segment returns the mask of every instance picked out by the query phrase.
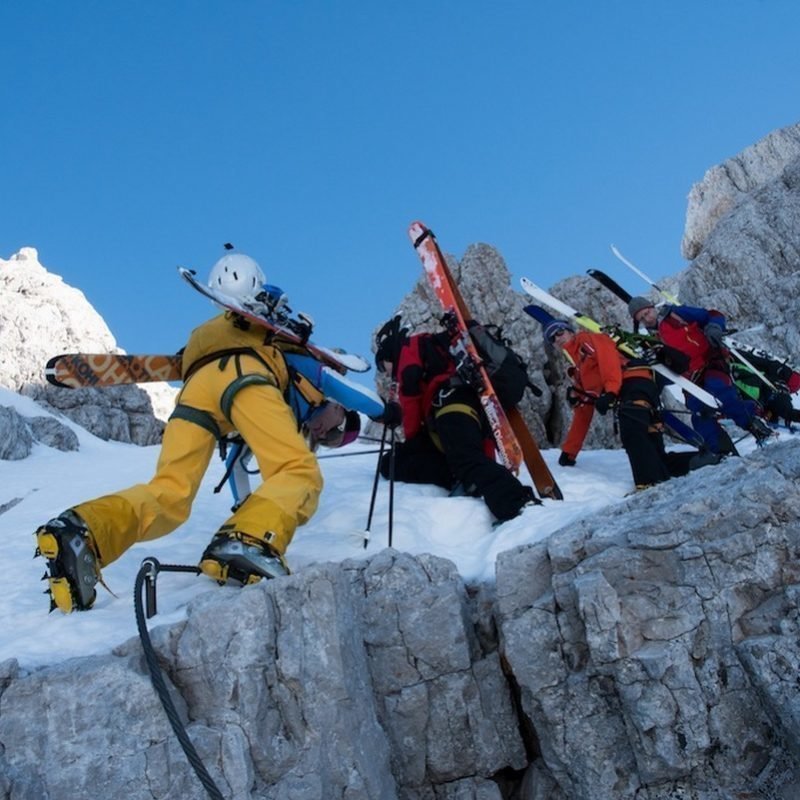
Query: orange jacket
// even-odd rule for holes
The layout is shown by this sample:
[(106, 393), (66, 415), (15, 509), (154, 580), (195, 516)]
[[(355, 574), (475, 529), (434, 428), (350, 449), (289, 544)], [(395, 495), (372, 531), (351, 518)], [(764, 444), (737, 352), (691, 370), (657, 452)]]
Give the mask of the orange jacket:
[[(621, 356), (613, 340), (604, 333), (578, 332), (563, 348), (574, 365), (572, 378), (574, 385), (579, 391), (595, 397), (608, 391), (618, 396), (622, 383), (622, 365), (625, 359)], [(571, 425), (561, 449), (573, 458), (580, 452), (594, 414), (594, 404), (588, 403), (575, 406)]]

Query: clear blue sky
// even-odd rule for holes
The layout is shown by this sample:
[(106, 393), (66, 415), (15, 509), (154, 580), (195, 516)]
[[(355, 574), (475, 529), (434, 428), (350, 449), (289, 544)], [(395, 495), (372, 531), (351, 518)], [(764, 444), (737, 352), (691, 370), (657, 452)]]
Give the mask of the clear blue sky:
[(526, 274), (545, 285), (594, 265), (630, 280), (608, 250), (611, 242), (656, 277), (683, 267), (680, 250), (688, 190), (707, 170), (770, 132), (800, 119), (800, 4), (793, 0), (571, 0), (379, 2), (339, 0), (122, 2), (118, 0), (8, 0), (0, 5), (2, 56), (0, 147), (0, 257), (7, 258), (22, 246), (35, 246), (44, 265), (84, 291), (128, 352), (174, 351), (213, 309), (177, 279), (176, 264), (197, 268), (204, 276), (228, 240), (261, 262), (270, 281), (288, 290), (293, 306), (316, 317), (316, 341), (368, 354), (371, 330), (391, 313), (420, 274), (420, 264), (406, 237), (407, 224), (419, 218), (434, 228), (444, 249), (460, 257), (471, 242), (483, 241), (500, 248), (515, 276)]

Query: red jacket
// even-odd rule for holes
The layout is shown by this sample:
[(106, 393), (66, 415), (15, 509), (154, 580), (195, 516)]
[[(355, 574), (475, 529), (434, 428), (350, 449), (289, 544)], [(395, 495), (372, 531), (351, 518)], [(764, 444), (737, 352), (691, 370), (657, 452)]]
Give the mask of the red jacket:
[(398, 401), (402, 408), (403, 429), (406, 439), (410, 439), (420, 432), (431, 410), (433, 398), (440, 387), (456, 374), (455, 363), (439, 336), (423, 333), (412, 335), (400, 350), (396, 373), (398, 385)]
[(725, 329), (725, 317), (719, 312), (712, 309), (703, 309), (687, 306), (673, 306), (665, 318), (659, 323), (658, 330), (659, 337), (667, 345), (680, 351), (689, 357), (689, 365), (685, 374), (690, 377), (708, 366), (711, 347), (703, 332), (706, 325), (713, 323)]
[[(595, 397), (608, 391), (618, 396), (622, 383), (622, 367), (623, 359), (612, 339), (603, 333), (578, 332), (563, 348), (574, 365), (574, 369), (572, 377), (575, 387), (580, 391)], [(562, 451), (575, 458), (580, 451), (589, 429), (594, 412), (594, 404), (586, 403), (575, 407), (569, 431), (562, 445)]]

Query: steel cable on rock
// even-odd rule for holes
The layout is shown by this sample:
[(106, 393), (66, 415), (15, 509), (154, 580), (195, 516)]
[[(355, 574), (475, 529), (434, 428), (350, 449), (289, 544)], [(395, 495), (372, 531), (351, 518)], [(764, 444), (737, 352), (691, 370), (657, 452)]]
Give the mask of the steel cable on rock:
[(154, 559), (147, 559), (142, 565), (136, 577), (134, 588), (134, 600), (137, 626), (152, 683), (160, 700), (172, 728), (193, 769), (212, 800), (224, 800), (224, 797), (214, 781), (207, 771), (191, 741), (175, 707), (164, 680), (162, 671), (157, 659), (146, 624), (141, 595), (145, 579), (159, 569), (171, 571), (192, 572), (200, 572), (196, 567), (185, 567), (173, 565), (161, 565)]

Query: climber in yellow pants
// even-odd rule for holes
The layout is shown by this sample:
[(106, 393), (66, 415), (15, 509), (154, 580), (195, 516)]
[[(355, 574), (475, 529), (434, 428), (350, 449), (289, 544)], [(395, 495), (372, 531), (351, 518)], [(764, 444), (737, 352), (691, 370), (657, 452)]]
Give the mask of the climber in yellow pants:
[[(178, 398), (178, 408), (184, 406), (207, 413), (223, 437), (235, 429), (246, 440), (256, 456), (263, 482), (220, 529), (240, 533), (269, 544), (278, 554), (283, 555), (298, 525), (305, 523), (315, 512), (323, 483), (317, 462), (297, 428), (297, 424), (279, 389), (269, 384), (250, 385), (238, 390), (231, 408), (231, 420), (225, 419), (219, 405), (219, 399), (236, 378), (235, 363), (232, 357), (221, 371), (218, 361), (205, 365), (192, 376)], [(101, 566), (107, 566), (136, 542), (158, 538), (174, 530), (188, 518), (193, 501), (216, 447), (218, 437), (197, 423), (178, 417), (170, 420), (165, 430), (156, 472), (150, 482), (76, 506), (74, 510), (84, 521), (92, 534)], [(238, 360), (246, 375), (264, 374), (264, 368), (254, 360), (245, 356)]]
[[(299, 430), (301, 422), (287, 403), (288, 392), (298, 390), (296, 377), (291, 377), (280, 344), (265, 342), (265, 330), (229, 312), (207, 321), (193, 332), (182, 355), (184, 384), (165, 430), (155, 476), (147, 483), (76, 505), (44, 525), (36, 533), (38, 552), (47, 558), (53, 606), (67, 612), (91, 608), (100, 569), (120, 557), (133, 544), (167, 535), (185, 521), (219, 439), (236, 430), (255, 455), (263, 481), (216, 533), (200, 560), (201, 571), (222, 582), (232, 579), (244, 584), (289, 573), (283, 556), (297, 526), (305, 523), (315, 512), (323, 482), (317, 462)], [(213, 266), (209, 284), (237, 299), (254, 299), (263, 288), (266, 279), (255, 261), (242, 254), (229, 254)], [(312, 385), (303, 398), (311, 411), (325, 407), (324, 396)], [(327, 414), (344, 431), (344, 409), (337, 407), (339, 416)]]

